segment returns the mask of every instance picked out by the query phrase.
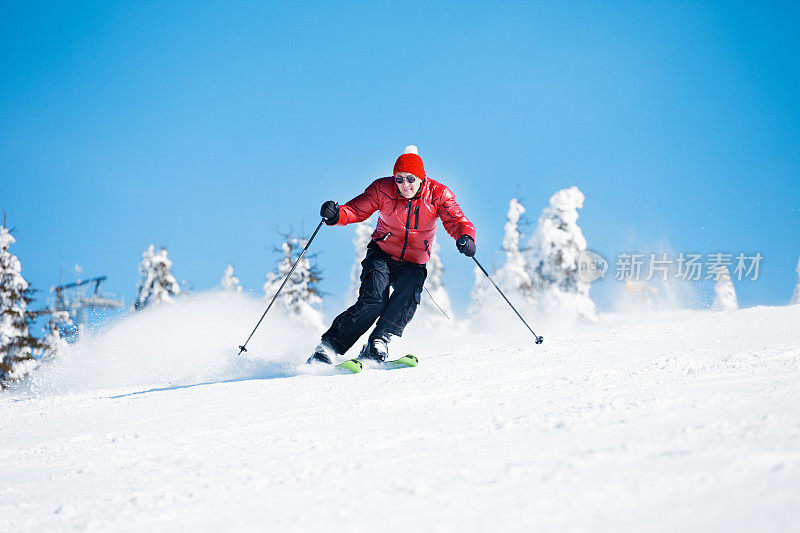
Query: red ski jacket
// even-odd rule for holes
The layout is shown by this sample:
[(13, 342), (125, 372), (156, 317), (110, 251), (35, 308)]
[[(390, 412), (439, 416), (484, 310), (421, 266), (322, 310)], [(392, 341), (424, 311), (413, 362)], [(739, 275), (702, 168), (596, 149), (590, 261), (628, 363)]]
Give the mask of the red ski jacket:
[(395, 259), (424, 265), (429, 259), (436, 230), (437, 218), (441, 219), (446, 231), (455, 239), (466, 234), (475, 239), (476, 235), (474, 226), (464, 215), (449, 188), (429, 178), (424, 180), (416, 196), (408, 200), (400, 194), (393, 177), (378, 178), (360, 195), (340, 207), (338, 225), (343, 225), (366, 220), (376, 211), (380, 211), (376, 229), (372, 236), (380, 248)]

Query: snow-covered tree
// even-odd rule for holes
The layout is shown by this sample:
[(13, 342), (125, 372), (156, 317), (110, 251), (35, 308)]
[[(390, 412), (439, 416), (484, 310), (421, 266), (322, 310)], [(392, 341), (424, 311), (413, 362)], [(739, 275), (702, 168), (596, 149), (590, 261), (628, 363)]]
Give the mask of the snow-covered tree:
[(510, 200), (503, 242), (506, 258), (504, 266), (498, 270), (495, 276), (495, 280), (501, 287), (507, 295), (518, 294), (529, 297), (532, 287), (531, 276), (527, 270), (525, 258), (520, 250), (520, 234), (518, 229), (520, 218), (525, 210), (516, 198)]
[(714, 287), (715, 299), (715, 307), (720, 310), (725, 311), (736, 311), (738, 308), (738, 304), (734, 286), (732, 282), (728, 268), (723, 265), (717, 267), (716, 278), (716, 282)]
[(796, 270), (798, 274), (798, 283), (794, 290), (792, 299), (791, 304), (800, 304), (800, 260), (798, 260), (798, 264)]
[(589, 296), (590, 283), (580, 280), (578, 269), (578, 262), (580, 254), (587, 249), (587, 244), (580, 228), (577, 224), (578, 214), (577, 210), (583, 207), (584, 195), (574, 186), (559, 191), (550, 198), (549, 206), (544, 209), (539, 219), (537, 227), (529, 242), (529, 248), (526, 254), (527, 263), (533, 286), (534, 295), (543, 309), (558, 307), (575, 313), (576, 316), (586, 320), (594, 320), (596, 316), (596, 306)]
[(171, 272), (172, 261), (168, 259), (166, 249), (160, 248), (157, 252), (151, 244), (143, 253), (139, 268), (141, 276), (138, 286), (137, 299), (135, 303), (135, 309), (140, 310), (153, 304), (171, 302), (173, 297), (181, 293), (180, 286)]
[[(430, 321), (447, 320), (453, 317), (451, 301), (442, 281), (442, 276), (444, 272), (443, 264), (439, 252), (440, 248), (438, 241), (434, 240), (431, 250), (431, 254), (426, 266), (427, 270), (427, 276), (421, 298), (421, 304), (418, 309), (418, 313), (421, 313), (426, 321)], [(426, 292), (430, 293), (428, 295), (424, 294)]]
[(469, 312), (473, 317), (478, 318), (489, 312), (496, 307), (498, 301), (493, 298), (499, 298), (490, 282), (477, 265), (474, 268), (474, 281), (469, 308)]
[[(276, 303), (282, 307), (291, 318), (320, 330), (324, 329), (322, 312), (318, 309), (322, 301), (317, 285), (322, 278), (318, 268), (312, 264), (312, 257), (307, 254), (300, 261), (284, 287)], [(267, 301), (272, 299), (291, 270), (292, 266), (308, 241), (291, 235), (285, 235), (280, 251), (284, 256), (279, 260), (276, 270), (268, 273), (263, 288)]]
[(21, 263), (15, 255), (9, 252), (9, 248), (16, 240), (5, 226), (0, 226), (0, 388), (5, 388), (9, 382), (20, 379), (31, 373), (37, 364), (32, 353), (43, 345), (30, 334), (30, 325), (37, 314), (28, 309), (28, 304), (32, 301), (30, 284), (21, 276)]
[(361, 264), (366, 254), (367, 246), (369, 245), (374, 228), (368, 221), (366, 221), (355, 224), (355, 236), (353, 241), (354, 247), (354, 262), (351, 269), (350, 280), (350, 287), (346, 299), (346, 305), (349, 306), (356, 302), (359, 293), (360, 283), (360, 277), (362, 270)]
[(223, 276), (221, 280), (221, 286), (225, 291), (236, 292), (241, 292), (242, 289), (239, 278), (234, 275), (234, 270), (233, 266), (229, 264), (226, 268)]
[(68, 311), (56, 309), (47, 311), (49, 316), (44, 328), (44, 335), (41, 339), (42, 346), (41, 355), (42, 358), (51, 358), (56, 356), (66, 348), (67, 343), (62, 334), (63, 329), (72, 325), (72, 320)]

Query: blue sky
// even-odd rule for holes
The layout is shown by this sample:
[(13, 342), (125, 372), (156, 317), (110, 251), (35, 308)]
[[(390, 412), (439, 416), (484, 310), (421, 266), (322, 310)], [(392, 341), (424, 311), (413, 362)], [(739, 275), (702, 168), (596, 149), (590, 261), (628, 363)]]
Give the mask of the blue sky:
[[(800, 248), (800, 33), (799, 3), (599, 2), (378, 2), (145, 2), (3, 3), (0, 11), (0, 201), (18, 238), (13, 250), (23, 262), (23, 275), (42, 290), (56, 283), (62, 265), (67, 275), (78, 262), (87, 276), (108, 274), (107, 290), (134, 297), (141, 251), (149, 244), (167, 245), (176, 276), (200, 291), (215, 286), (230, 261), (245, 286), (260, 294), (265, 272), (274, 265), (278, 231), (314, 229), (323, 200), (347, 201), (377, 177), (387, 175), (406, 143), (418, 145), (429, 175), (449, 185), (478, 230), (478, 256), (486, 266), (498, 261), (507, 201), (519, 191), (533, 223), (555, 190), (576, 184), (587, 197), (579, 221), (591, 248), (610, 258), (622, 251), (759, 252), (764, 256), (759, 281), (736, 282), (741, 305), (783, 305), (791, 296)], [(353, 232), (348, 228), (324, 228), (313, 247), (324, 273), (328, 317), (338, 312), (349, 282)], [(457, 304), (465, 304), (473, 281), (471, 261), (457, 254), (451, 240), (441, 239), (447, 284)], [(604, 280), (592, 291), (602, 308), (610, 305), (613, 280)]]

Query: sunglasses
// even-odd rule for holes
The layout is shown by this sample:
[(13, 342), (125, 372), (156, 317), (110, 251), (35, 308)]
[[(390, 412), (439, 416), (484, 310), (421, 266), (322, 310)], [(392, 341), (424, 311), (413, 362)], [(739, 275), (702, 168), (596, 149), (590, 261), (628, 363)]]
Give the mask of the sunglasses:
[(417, 176), (412, 175), (404, 177), (398, 176), (397, 175), (394, 179), (397, 184), (402, 184), (405, 180), (408, 184), (412, 184), (417, 180)]

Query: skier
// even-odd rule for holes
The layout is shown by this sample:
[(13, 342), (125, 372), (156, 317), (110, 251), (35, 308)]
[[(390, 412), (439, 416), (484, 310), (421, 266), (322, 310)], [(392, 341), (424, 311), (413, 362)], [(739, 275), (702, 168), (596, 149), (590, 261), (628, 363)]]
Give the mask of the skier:
[(376, 211), (381, 212), (362, 264), (361, 285), (356, 303), (336, 317), (307, 362), (318, 361), (331, 364), (343, 354), (378, 320), (359, 356), (385, 362), (388, 357), (388, 345), (392, 336), (401, 336), (405, 327), (412, 318), (419, 303), (427, 273), (425, 264), (429, 260), (438, 218), (456, 242), (457, 250), (471, 258), (476, 250), (474, 225), (464, 216), (450, 189), (426, 176), (422, 160), (415, 146), (408, 146), (395, 162), (392, 176), (377, 179), (360, 195), (341, 206), (333, 201), (326, 201), (319, 212), (328, 225), (345, 225), (366, 220)]

